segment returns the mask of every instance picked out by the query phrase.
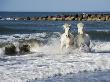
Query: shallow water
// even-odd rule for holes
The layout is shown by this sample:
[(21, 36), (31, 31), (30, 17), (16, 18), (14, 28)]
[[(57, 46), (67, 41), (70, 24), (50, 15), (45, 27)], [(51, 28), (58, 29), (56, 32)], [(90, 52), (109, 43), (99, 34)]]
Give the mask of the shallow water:
[(103, 71), (99, 71), (97, 72), (88, 72), (78, 73), (74, 74), (76, 73), (72, 74), (62, 75), (61, 74), (55, 75), (52, 77), (46, 78), (48, 79), (40, 80), (33, 80), (28, 82), (109, 82), (110, 80), (109, 76), (110, 78), (110, 72), (109, 71), (105, 71), (101, 72)]
[[(107, 81), (109, 82), (110, 80), (109, 78), (110, 74), (109, 69), (110, 71), (110, 53), (107, 51), (110, 51), (110, 42), (108, 41), (91, 40), (93, 41), (94, 46), (92, 47), (93, 53), (84, 53), (77, 50), (72, 50), (68, 53), (67, 49), (62, 52), (60, 50), (60, 37), (59, 39), (60, 34), (59, 32), (55, 32), (53, 33), (42, 33), (24, 34), (12, 34), (11, 36), (9, 35), (0, 35), (1, 38), (0, 41), (4, 43), (5, 42), (10, 41), (15, 42), (18, 40), (23, 38), (28, 39), (35, 38), (40, 40), (44, 42), (45, 44), (46, 45), (39, 47), (41, 48), (36, 49), (36, 52), (28, 54), (16, 56), (8, 56), (4, 55), (4, 49), (2, 48), (0, 48), (0, 81), (3, 82), (8, 82), (6, 81), (15, 82), (49, 82), (47, 81), (54, 82), (64, 82), (68, 80), (70, 82), (76, 81), (83, 82), (87, 81), (94, 82)], [(107, 52), (109, 53), (104, 53)]]

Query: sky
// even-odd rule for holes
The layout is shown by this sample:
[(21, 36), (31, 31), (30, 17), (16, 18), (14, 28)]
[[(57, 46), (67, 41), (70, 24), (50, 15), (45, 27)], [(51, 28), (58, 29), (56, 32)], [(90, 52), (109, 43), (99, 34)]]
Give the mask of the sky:
[(7, 11), (22, 12), (110, 12), (110, 0), (0, 0), (0, 11)]

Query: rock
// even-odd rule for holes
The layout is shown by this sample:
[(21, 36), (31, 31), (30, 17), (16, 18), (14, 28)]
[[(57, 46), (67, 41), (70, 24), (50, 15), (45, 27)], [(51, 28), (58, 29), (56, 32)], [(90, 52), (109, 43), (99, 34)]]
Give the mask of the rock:
[(29, 53), (30, 51), (30, 47), (28, 43), (26, 42), (22, 42), (24, 43), (20, 43), (19, 46), (19, 53), (25, 54), (23, 53)]
[(71, 21), (73, 19), (70, 17), (66, 17), (65, 20), (67, 21)]
[(33, 39), (29, 39), (31, 40), (27, 40), (27, 44), (28, 43), (30, 47), (30, 51), (32, 52), (36, 52), (40, 46), (40, 44), (41, 44), (39, 40)]
[(31, 17), (31, 20), (38, 20), (40, 18), (36, 17)]
[(58, 19), (55, 17), (53, 17), (52, 20), (54, 20), (54, 21)]
[(42, 19), (43, 20), (47, 20), (44, 16)]
[(42, 17), (38, 17), (37, 21), (38, 20), (42, 20)]
[(102, 22), (103, 21), (106, 21), (106, 18), (105, 17), (101, 17)]
[(88, 17), (87, 21), (91, 21), (93, 19), (90, 17)]
[(12, 55), (12, 56), (16, 54), (17, 53), (15, 45), (11, 43), (10, 43), (6, 45), (5, 48), (5, 54), (8, 55)]
[(30, 20), (32, 18), (28, 17), (27, 16), (26, 20)]
[(52, 20), (52, 16), (48, 16), (47, 19), (48, 20)]
[[(48, 16), (34, 17), (15, 17), (17, 18), (13, 17), (9, 17), (12, 18), (14, 20), (52, 20), (57, 21), (55, 20), (64, 21), (68, 21), (69, 19), (69, 21), (73, 20), (80, 21), (88, 21), (86, 20), (91, 21), (106, 21), (110, 20), (110, 14), (102, 14), (104, 13), (100, 14), (101, 13), (93, 14), (95, 13), (91, 14), (93, 13), (89, 14), (85, 13), (79, 13), (81, 14), (77, 13), (76, 14), (68, 15), (65, 14), (53, 16)], [(5, 19), (1, 17), (0, 16), (0, 20), (5, 20), (6, 18)]]
[(35, 39), (31, 39), (27, 40), (24, 40), (20, 42), (19, 47), (19, 52), (22, 53), (23, 53), (36, 52), (37, 50), (40, 46), (40, 41), (39, 41)]
[(64, 19), (59, 17), (56, 19), (62, 21)]
[(23, 18), (20, 17), (15, 19), (18, 20), (26, 20), (26, 18), (21, 17)]

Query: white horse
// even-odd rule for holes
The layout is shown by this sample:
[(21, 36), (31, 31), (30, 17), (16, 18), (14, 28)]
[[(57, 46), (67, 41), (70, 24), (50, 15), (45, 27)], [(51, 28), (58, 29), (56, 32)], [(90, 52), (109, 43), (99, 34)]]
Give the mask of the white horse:
[(74, 38), (72, 34), (71, 35), (70, 26), (72, 26), (66, 23), (63, 25), (65, 31), (61, 36), (61, 40), (60, 38), (61, 44), (61, 48), (63, 51), (63, 47), (66, 46), (66, 49), (70, 48), (70, 46), (71, 48), (74, 42)]
[(78, 31), (78, 33), (74, 40), (74, 46), (77, 48), (79, 48), (84, 51), (89, 52), (90, 50), (90, 44), (91, 40), (89, 35), (86, 33), (85, 34), (84, 28), (84, 24), (82, 23), (78, 23), (77, 25)]

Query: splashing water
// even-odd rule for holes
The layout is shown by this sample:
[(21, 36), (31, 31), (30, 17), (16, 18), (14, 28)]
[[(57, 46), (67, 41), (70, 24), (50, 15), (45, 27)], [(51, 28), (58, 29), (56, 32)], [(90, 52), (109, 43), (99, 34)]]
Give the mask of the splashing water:
[[(32, 82), (42, 80), (42, 82), (49, 78), (49, 77), (58, 76), (56, 75), (66, 76), (66, 74), (73, 73), (77, 74), (80, 72), (94, 72), (101, 71), (101, 72), (110, 70), (110, 53), (104, 53), (104, 51), (110, 51), (110, 42), (106, 42), (92, 41), (94, 42), (94, 46), (92, 49), (96, 51), (92, 53), (86, 53), (80, 52), (77, 50), (71, 50), (70, 49), (71, 53), (66, 52), (66, 50), (64, 50), (64, 53), (61, 53), (60, 48), (60, 37), (59, 39), (60, 33), (56, 33), (48, 35), (47, 33), (38, 33), (36, 34), (25, 34), (21, 35), (21, 34), (11, 36), (5, 35), (5, 41), (3, 38), (1, 39), (0, 40), (1, 42), (14, 41), (24, 38), (28, 39), (29, 38), (36, 38), (42, 41), (46, 45), (39, 47), (39, 48), (35, 53), (23, 55), (17, 56), (3, 56), (4, 52), (3, 53), (3, 48), (0, 49), (0, 81), (3, 82), (16, 82), (24, 82), (28, 81)], [(105, 80), (105, 77), (104, 80), (109, 81), (109, 75), (107, 75)], [(4, 34), (3, 36), (0, 36), (4, 38)], [(93, 79), (91, 82), (94, 81)], [(99, 77), (101, 76), (99, 75), (98, 75)], [(92, 78), (95, 79), (95, 78), (96, 77)], [(77, 77), (79, 76), (78, 74)], [(78, 79), (80, 78), (75, 78)], [(82, 81), (83, 82), (86, 80)]]

